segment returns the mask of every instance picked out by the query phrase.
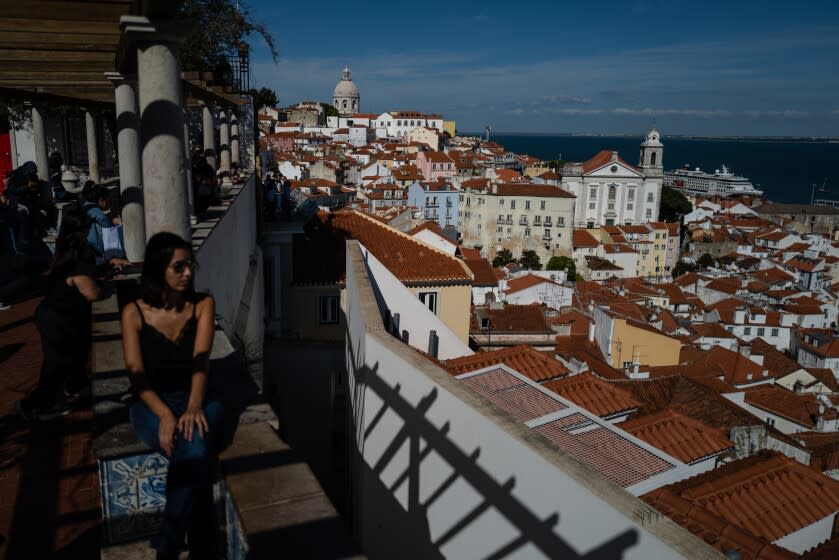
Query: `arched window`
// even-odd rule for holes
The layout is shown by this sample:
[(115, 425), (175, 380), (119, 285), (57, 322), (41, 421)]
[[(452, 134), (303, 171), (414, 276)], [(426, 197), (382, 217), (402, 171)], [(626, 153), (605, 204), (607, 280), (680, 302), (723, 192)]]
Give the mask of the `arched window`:
[(343, 109), (347, 109), (347, 102), (345, 99), (343, 102)]
[(611, 185), (609, 186), (608, 195), (608, 199), (613, 201), (616, 197), (616, 187), (615, 185)]
[(337, 98), (334, 102), (335, 107), (338, 108), (339, 104)]
[(650, 163), (653, 166), (657, 165), (656, 164), (657, 154), (658, 153), (654, 152), (651, 154)]
[(357, 101), (355, 100), (353, 100), (352, 104), (352, 108), (355, 110), (357, 107)]

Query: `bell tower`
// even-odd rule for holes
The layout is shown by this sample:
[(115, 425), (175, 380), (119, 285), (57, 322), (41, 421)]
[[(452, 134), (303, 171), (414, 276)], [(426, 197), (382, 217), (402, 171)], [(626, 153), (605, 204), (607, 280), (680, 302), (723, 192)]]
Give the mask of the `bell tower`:
[(661, 142), (659, 132), (653, 127), (647, 135), (645, 141), (641, 143), (639, 166), (647, 176), (663, 176), (663, 145)]

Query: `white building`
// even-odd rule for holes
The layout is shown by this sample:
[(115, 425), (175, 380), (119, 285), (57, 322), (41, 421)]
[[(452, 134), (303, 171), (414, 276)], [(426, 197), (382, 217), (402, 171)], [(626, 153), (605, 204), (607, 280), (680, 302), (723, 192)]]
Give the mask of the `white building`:
[(641, 145), (641, 157), (638, 167), (630, 165), (614, 151), (603, 150), (584, 163), (567, 163), (563, 171), (562, 188), (577, 196), (575, 226), (591, 228), (604, 225), (629, 224), (640, 224), (658, 219), (663, 175), (662, 159), (663, 149), (658, 132), (653, 128)]

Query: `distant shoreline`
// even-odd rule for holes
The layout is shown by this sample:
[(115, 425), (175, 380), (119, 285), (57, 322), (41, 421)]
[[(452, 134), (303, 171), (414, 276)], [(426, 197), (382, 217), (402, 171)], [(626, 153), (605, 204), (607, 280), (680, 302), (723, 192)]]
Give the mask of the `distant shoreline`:
[[(839, 143), (839, 137), (779, 136), (718, 136), (667, 134), (667, 137), (673, 139), (710, 141), (732, 141), (761, 142), (812, 143)], [(491, 131), (490, 140), (494, 137), (501, 136), (524, 136), (582, 138), (636, 138), (644, 134), (617, 134), (583, 133), (556, 133), (534, 132), (511, 132)], [(459, 132), (460, 136), (485, 136), (485, 132), (471, 131), (469, 132)]]

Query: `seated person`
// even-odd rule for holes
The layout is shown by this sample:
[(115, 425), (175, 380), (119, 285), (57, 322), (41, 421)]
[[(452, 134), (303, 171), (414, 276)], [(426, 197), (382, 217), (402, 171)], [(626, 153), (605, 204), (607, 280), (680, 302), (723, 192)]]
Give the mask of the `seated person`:
[[(88, 242), (96, 255), (97, 259), (105, 260), (105, 249), (103, 235), (103, 229), (121, 225), (121, 220), (118, 216), (110, 217), (105, 213), (109, 208), (109, 191), (105, 186), (93, 184), (93, 181), (87, 181), (82, 192), (83, 201), (81, 207), (91, 222), (87, 237)], [(120, 258), (107, 259), (110, 265), (117, 266), (123, 266), (129, 264), (127, 260)]]

